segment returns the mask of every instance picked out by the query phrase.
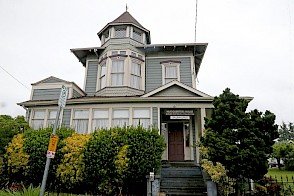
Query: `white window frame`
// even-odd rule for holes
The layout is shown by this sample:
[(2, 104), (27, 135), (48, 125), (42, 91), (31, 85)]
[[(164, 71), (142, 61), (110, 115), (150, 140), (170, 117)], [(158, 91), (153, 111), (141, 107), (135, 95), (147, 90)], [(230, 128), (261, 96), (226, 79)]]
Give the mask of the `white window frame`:
[[(112, 127), (121, 127), (128, 126), (129, 124), (130, 113), (129, 108), (116, 108), (112, 109)], [(119, 111), (122, 111), (126, 113), (124, 114), (118, 114)]]
[[(164, 63), (160, 64), (162, 65), (162, 85), (163, 85), (174, 80), (180, 81), (180, 63), (170, 62), (166, 62), (168, 63)], [(168, 67), (175, 67), (176, 69), (176, 77), (172, 78), (168, 78), (166, 76), (166, 68)], [(169, 80), (171, 81), (166, 82), (168, 81), (165, 80)], [(169, 79), (173, 79), (171, 80)]]
[[(92, 131), (94, 131), (98, 129), (108, 129), (109, 127), (109, 110), (107, 109), (93, 109), (92, 126)], [(98, 116), (94, 115), (97, 114), (94, 112), (99, 112), (99, 111), (102, 113)], [(95, 121), (105, 121), (103, 122), (97, 122)], [(101, 126), (97, 126), (97, 124), (103, 125)], [(108, 122), (105, 122), (106, 121)], [(103, 126), (104, 125), (106, 126)]]
[[(99, 69), (100, 69), (99, 74), (99, 89), (102, 89), (106, 87), (107, 81), (107, 70), (106, 61), (104, 61), (100, 64)], [(103, 68), (105, 69), (104, 73), (102, 72)], [(102, 81), (104, 78), (104, 84)]]
[[(115, 58), (112, 58), (111, 74), (111, 85), (112, 87), (119, 86), (124, 86), (124, 84), (125, 78), (124, 80), (125, 74), (125, 62), (124, 60), (126, 59), (119, 57)], [(113, 66), (114, 68), (114, 63), (116, 63), (117, 62), (122, 62), (123, 69), (121, 70), (123, 71), (114, 71)], [(122, 82), (120, 83), (115, 83), (114, 85), (114, 77), (118, 76), (121, 75), (122, 75)]]
[[(90, 113), (88, 109), (77, 109), (73, 110), (73, 117), (72, 124), (73, 130), (74, 128), (76, 132), (80, 134), (84, 134), (88, 133), (89, 123), (89, 117)], [(86, 112), (87, 114), (87, 116), (78, 117), (76, 116), (76, 112)], [(79, 127), (81, 126), (80, 123), (85, 123), (85, 125), (81, 125), (84, 127)], [(79, 125), (77, 124), (78, 122), (79, 124)], [(80, 129), (81, 128), (83, 129)]]
[[(45, 109), (43, 110), (35, 110), (34, 109), (32, 118), (31, 123), (31, 127), (36, 130), (39, 129), (45, 128), (44, 127), (46, 114), (46, 110)], [(43, 116), (37, 116), (36, 118), (36, 114), (38, 114), (39, 113), (43, 113)], [(38, 123), (36, 125), (36, 122), (40, 122)]]
[[(149, 108), (133, 108), (133, 112), (132, 115), (133, 113), (132, 123), (135, 127), (139, 125), (139, 121), (141, 126), (147, 129), (150, 127), (151, 123), (151, 109)], [(147, 116), (146, 113), (144, 115), (144, 111), (145, 112), (147, 112)]]
[[(141, 90), (142, 88), (142, 64), (141, 62), (132, 60), (130, 74), (131, 75), (130, 80), (130, 87)], [(133, 72), (133, 66), (139, 66), (139, 73), (137, 73)], [(137, 83), (139, 84), (136, 84), (135, 80), (137, 80)]]

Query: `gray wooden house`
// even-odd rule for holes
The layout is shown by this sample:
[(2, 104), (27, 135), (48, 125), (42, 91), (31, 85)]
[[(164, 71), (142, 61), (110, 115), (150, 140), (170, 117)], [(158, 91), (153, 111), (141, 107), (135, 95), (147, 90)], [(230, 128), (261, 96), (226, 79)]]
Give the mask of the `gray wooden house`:
[(101, 47), (76, 48), (70, 50), (85, 68), (84, 88), (80, 88), (73, 82), (66, 81), (52, 76), (32, 84), (30, 100), (17, 104), (26, 108), (29, 122), (32, 127), (36, 129), (52, 126), (55, 120), (60, 89), (63, 84), (69, 91), (66, 107), (61, 112), (60, 125), (73, 128), (79, 133), (90, 133), (97, 129), (110, 127), (141, 124), (145, 127), (153, 126), (159, 129), (160, 134), (164, 136), (167, 146), (162, 158), (162, 160), (199, 162), (199, 153), (194, 144), (202, 134), (204, 127), (204, 117), (209, 116), (211, 112), (213, 98), (205, 93), (198, 90), (196, 84), (196, 78), (208, 43), (157, 44), (151, 44), (150, 31), (141, 25), (127, 10), (116, 19), (105, 26), (97, 34), (101, 42)]

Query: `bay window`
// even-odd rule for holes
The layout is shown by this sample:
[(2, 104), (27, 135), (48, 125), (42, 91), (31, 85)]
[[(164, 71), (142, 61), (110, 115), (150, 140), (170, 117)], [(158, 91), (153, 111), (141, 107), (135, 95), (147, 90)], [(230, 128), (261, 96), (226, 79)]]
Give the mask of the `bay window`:
[(127, 109), (115, 109), (113, 110), (112, 123), (112, 127), (118, 127), (116, 126), (121, 127), (128, 126), (129, 124), (129, 110)]
[(130, 84), (131, 82), (131, 87), (136, 89), (140, 89), (141, 85), (141, 79), (142, 81), (141, 74), (141, 66), (140, 64), (136, 62), (132, 62), (131, 73), (131, 79)]
[(111, 78), (111, 85), (114, 86), (123, 86), (124, 78), (124, 60), (114, 60), (112, 61)]
[(106, 87), (106, 63), (104, 62), (100, 67), (100, 75), (99, 79), (100, 85), (100, 89), (102, 89)]
[(93, 130), (101, 129), (105, 128), (105, 129), (109, 128), (109, 117), (108, 119), (109, 114), (108, 110), (96, 109), (98, 110), (94, 110), (93, 112), (92, 129)]
[(75, 110), (74, 112), (73, 123), (73, 127), (76, 131), (76, 132), (80, 134), (84, 134), (88, 132), (89, 113), (89, 111), (87, 110)]

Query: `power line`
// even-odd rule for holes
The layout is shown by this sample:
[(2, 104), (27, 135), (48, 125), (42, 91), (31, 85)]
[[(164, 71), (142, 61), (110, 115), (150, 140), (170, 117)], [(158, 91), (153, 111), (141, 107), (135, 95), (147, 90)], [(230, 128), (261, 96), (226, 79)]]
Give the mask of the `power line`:
[(30, 90), (28, 87), (21, 82), (15, 77), (6, 70), (0, 65), (0, 68), (4, 71), (14, 79), (24, 87), (29, 90)]

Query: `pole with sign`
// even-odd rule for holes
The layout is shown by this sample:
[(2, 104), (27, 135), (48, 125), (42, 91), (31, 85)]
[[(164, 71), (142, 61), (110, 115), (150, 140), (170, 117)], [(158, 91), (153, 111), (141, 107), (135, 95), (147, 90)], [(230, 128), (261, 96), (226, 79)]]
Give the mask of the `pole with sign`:
[(59, 99), (58, 104), (58, 110), (57, 112), (53, 130), (48, 147), (46, 164), (45, 166), (42, 183), (40, 192), (40, 196), (44, 196), (47, 178), (51, 159), (54, 158), (56, 152), (58, 141), (58, 137), (56, 134), (56, 130), (58, 126), (59, 122), (59, 118), (61, 110), (61, 109), (65, 107), (68, 93), (68, 89), (63, 85), (62, 85)]

